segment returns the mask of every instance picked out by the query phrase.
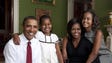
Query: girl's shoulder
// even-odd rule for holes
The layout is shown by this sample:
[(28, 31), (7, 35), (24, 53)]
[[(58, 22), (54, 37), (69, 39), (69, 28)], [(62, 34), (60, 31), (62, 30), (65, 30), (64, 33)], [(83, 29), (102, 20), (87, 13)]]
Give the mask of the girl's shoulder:
[(44, 37), (44, 35), (41, 31), (37, 31), (36, 35), (34, 36), (38, 39), (39, 39), (43, 37)]
[(59, 40), (58, 36), (54, 33), (51, 33), (51, 37), (54, 42), (55, 42)]
[(37, 31), (38, 35), (39, 34), (43, 33), (41, 31)]
[(102, 30), (101, 29), (97, 29), (95, 32), (95, 34), (102, 34)]
[(51, 33), (51, 36), (58, 36), (54, 33)]
[(58, 37), (55, 33), (51, 33), (51, 37), (58, 38)]
[(103, 36), (103, 33), (101, 29), (97, 29), (95, 32), (95, 36)]
[(43, 35), (43, 32), (39, 31), (35, 34), (38, 35), (40, 35), (38, 36)]

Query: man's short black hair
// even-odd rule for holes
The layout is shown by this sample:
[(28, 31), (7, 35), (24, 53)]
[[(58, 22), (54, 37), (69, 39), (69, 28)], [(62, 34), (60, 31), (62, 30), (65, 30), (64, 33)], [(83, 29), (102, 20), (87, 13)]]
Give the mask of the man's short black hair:
[(35, 16), (29, 16), (25, 17), (23, 21), (23, 25), (25, 25), (25, 22), (30, 19), (32, 19), (37, 20)]

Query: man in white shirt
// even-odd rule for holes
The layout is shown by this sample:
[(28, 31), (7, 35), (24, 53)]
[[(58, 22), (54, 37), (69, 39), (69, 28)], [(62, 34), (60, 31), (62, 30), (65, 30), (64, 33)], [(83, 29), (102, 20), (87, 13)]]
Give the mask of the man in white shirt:
[[(28, 52), (31, 52), (31, 56), (29, 57), (32, 57), (31, 62), (32, 63), (41, 63), (41, 51), (40, 44), (39, 40), (35, 38), (35, 35), (38, 30), (38, 23), (35, 17), (31, 16), (26, 17), (23, 21), (23, 33), (19, 36), (20, 38), (20, 45), (15, 45), (12, 39), (10, 40), (9, 41), (6, 45), (4, 49), (4, 51), (5, 63), (27, 63), (28, 62), (29, 63), (29, 61), (27, 61), (28, 56), (26, 55), (29, 55)], [(28, 44), (28, 42), (31, 42), (30, 47), (31, 47), (31, 51), (29, 51), (27, 50)]]

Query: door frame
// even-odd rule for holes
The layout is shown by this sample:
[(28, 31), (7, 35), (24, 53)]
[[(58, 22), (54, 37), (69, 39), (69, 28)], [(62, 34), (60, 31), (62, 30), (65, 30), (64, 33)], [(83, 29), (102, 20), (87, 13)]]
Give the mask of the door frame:
[(67, 3), (68, 8), (67, 6), (68, 13), (67, 11), (68, 16), (67, 14), (67, 19), (68, 21), (74, 17), (74, 0), (68, 0), (68, 5)]
[(14, 19), (13, 26), (14, 26), (13, 29), (13, 33), (19, 33), (19, 0), (13, 0), (14, 2), (13, 3), (14, 7), (12, 11), (13, 13), (14, 18), (12, 19)]

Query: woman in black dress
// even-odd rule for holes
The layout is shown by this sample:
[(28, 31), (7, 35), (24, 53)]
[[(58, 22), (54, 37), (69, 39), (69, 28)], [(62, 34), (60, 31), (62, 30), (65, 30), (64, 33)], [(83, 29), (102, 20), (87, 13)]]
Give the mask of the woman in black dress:
[[(92, 49), (93, 44), (87, 39), (83, 36), (82, 29), (81, 30), (82, 27), (80, 21), (77, 20), (77, 19), (73, 19), (69, 21), (67, 25), (67, 33), (68, 33), (67, 37), (63, 39), (63, 48), (62, 49), (64, 62), (67, 63), (86, 63), (87, 60), (90, 53)], [(99, 60), (98, 56), (95, 61), (94, 59), (94, 62), (91, 63), (100, 63)]]

